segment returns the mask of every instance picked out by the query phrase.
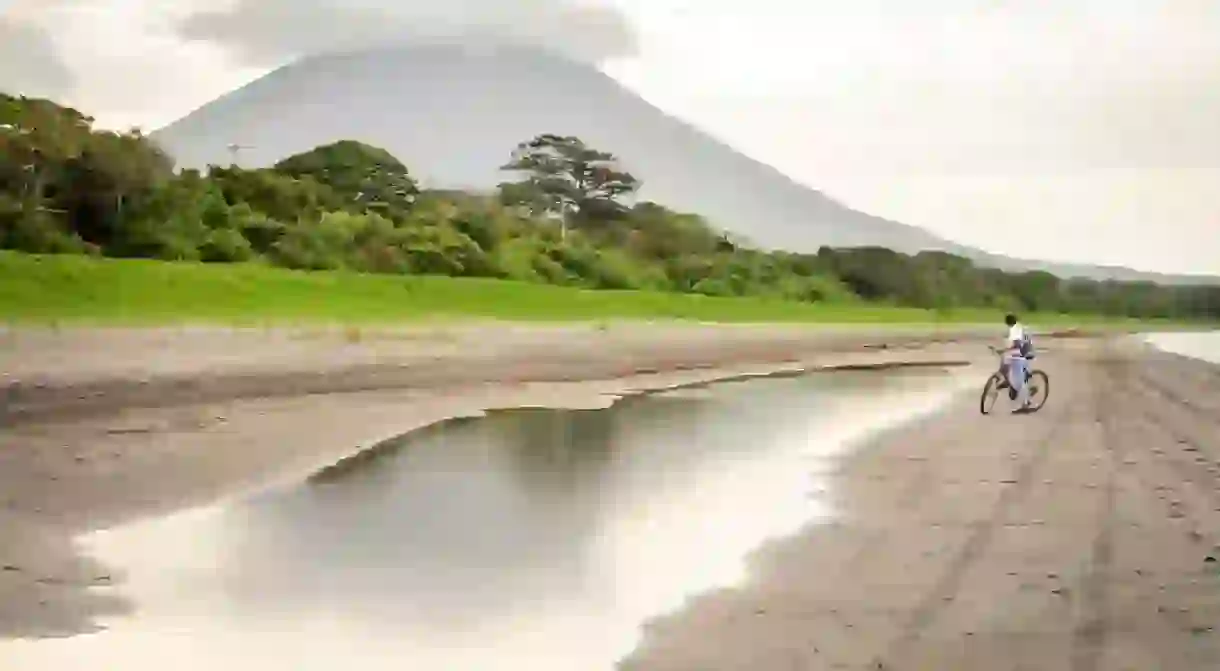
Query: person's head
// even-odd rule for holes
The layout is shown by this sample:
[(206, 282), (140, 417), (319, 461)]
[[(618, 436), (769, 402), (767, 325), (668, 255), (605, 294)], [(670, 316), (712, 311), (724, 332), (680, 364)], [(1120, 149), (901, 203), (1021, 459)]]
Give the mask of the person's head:
[(1008, 314), (1005, 318), (1005, 322), (1007, 326), (1011, 327), (1017, 324), (1018, 320), (1016, 315), (1012, 314)]

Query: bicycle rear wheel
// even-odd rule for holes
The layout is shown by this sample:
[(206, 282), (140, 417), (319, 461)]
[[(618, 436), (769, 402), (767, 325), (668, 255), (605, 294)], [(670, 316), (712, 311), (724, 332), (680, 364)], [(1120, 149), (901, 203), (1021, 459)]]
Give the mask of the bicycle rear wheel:
[(1031, 411), (1036, 412), (1041, 409), (1046, 402), (1049, 396), (1050, 386), (1049, 378), (1044, 371), (1038, 370), (1034, 370), (1027, 381), (1030, 406)]
[(1000, 390), (1000, 386), (1002, 381), (998, 375), (992, 375), (987, 381), (984, 387), (980, 400), (980, 413), (986, 415), (991, 413), (999, 396)]

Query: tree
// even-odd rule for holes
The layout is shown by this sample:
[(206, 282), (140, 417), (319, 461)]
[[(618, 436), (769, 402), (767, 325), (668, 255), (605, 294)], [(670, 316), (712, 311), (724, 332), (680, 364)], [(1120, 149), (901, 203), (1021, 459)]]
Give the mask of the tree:
[(271, 170), (249, 170), (237, 167), (224, 168), (212, 167), (207, 178), (220, 187), (226, 200), (231, 204), (246, 203), (253, 209), (279, 221), (291, 221), (303, 218), (312, 220), (320, 217), (323, 212), (342, 210), (357, 213), (352, 201), (343, 197), (333, 188), (307, 175), (295, 177)]
[(0, 93), (0, 158), (0, 188), (18, 193), (24, 210), (29, 212), (44, 211), (47, 205), (44, 201), (48, 191), (55, 191), (55, 185), (62, 177), (65, 161), (78, 157), (90, 138), (92, 119), (71, 108), (62, 107), (48, 100), (10, 96)]
[(1054, 311), (1060, 307), (1061, 282), (1059, 278), (1044, 271), (1032, 271), (1009, 276), (1009, 283), (1010, 292), (1018, 299), (1025, 310), (1034, 311)]
[(558, 216), (565, 225), (572, 224), (601, 222), (620, 217), (627, 211), (622, 199), (634, 194), (640, 186), (638, 179), (617, 167), (617, 159), (613, 154), (589, 147), (577, 137), (543, 134), (519, 145), (502, 170), (526, 174), (525, 180), (501, 184), (500, 189), (506, 204), (521, 204), (537, 212)]
[(656, 203), (645, 201), (635, 205), (623, 223), (622, 231), (610, 241), (616, 244), (626, 246), (642, 257), (655, 260), (661, 260), (688, 254), (711, 255), (722, 249), (720, 235), (715, 231), (698, 215), (676, 212)]
[(114, 239), (121, 225), (125, 208), (139, 207), (140, 203), (172, 177), (172, 161), (163, 151), (136, 130), (124, 133), (93, 132), (76, 155), (63, 161), (58, 183), (50, 185), (57, 191), (55, 202), (73, 222), (75, 229), (85, 241), (104, 246)]
[(386, 150), (352, 140), (343, 140), (286, 158), (274, 166), (275, 172), (298, 179), (309, 178), (332, 189), (341, 196), (349, 200), (356, 209), (377, 211), (386, 216), (403, 216), (411, 208), (419, 192), (418, 184), (410, 175), (406, 166)]

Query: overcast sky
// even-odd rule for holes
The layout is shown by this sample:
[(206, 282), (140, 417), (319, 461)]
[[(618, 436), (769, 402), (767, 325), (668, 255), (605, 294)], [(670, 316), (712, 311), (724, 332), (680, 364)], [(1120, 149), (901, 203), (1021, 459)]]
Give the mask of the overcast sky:
[(689, 120), (744, 151), (862, 210), (927, 228), (958, 241), (1011, 255), (1129, 265), (1157, 271), (1220, 272), (1220, 0), (590, 0), (578, 3), (555, 0), (424, 0), (189, 0), (0, 0), (0, 88), (20, 87), (65, 98), (111, 125), (159, 126), (295, 55), (371, 40), (469, 25), (544, 42), (580, 58), (605, 62), (604, 69), (663, 109)]

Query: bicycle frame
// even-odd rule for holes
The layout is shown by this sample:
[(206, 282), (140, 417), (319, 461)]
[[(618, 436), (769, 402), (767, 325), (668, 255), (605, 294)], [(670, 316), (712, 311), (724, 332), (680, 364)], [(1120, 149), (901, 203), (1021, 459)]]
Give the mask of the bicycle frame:
[[(1007, 373), (1005, 357), (1009, 351), (998, 349), (993, 346), (989, 346), (992, 352), (998, 356), (999, 360), (999, 364), (995, 374), (1000, 378), (1002, 384), (1007, 385), (1010, 381)], [(1027, 366), (1025, 377), (1027, 383), (1032, 377), (1033, 371), (1032, 366)]]

